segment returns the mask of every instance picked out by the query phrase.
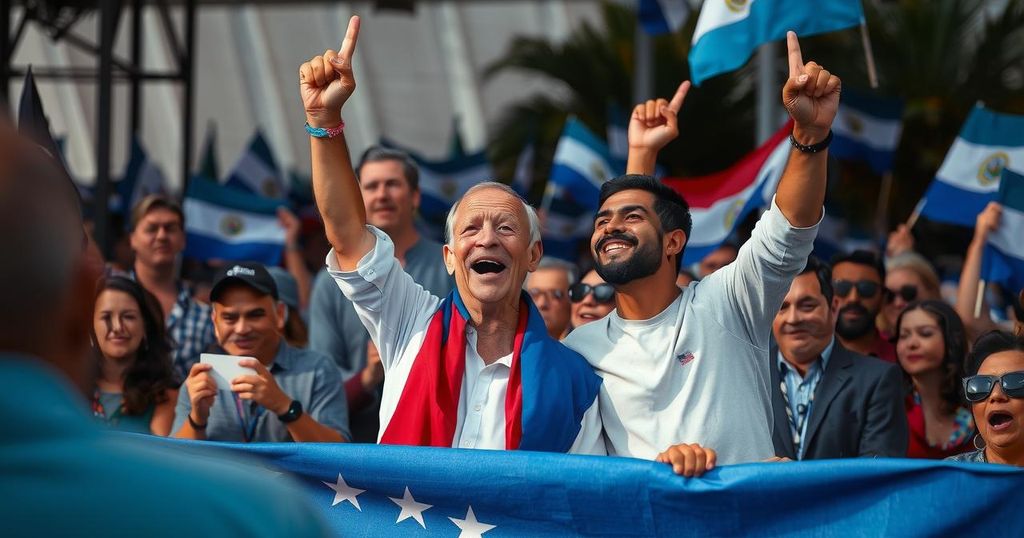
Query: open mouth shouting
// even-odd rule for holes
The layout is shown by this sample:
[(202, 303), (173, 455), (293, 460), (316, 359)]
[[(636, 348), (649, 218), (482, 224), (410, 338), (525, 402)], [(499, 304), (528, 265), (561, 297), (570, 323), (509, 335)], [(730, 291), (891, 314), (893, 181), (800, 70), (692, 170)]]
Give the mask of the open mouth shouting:
[(989, 425), (993, 431), (1003, 431), (1009, 429), (1013, 422), (1014, 418), (1011, 413), (1004, 411), (993, 411), (988, 414), (987, 419)]
[(506, 270), (506, 265), (499, 260), (488, 258), (482, 258), (475, 261), (470, 264), (470, 269), (474, 272), (480, 275), (500, 274)]

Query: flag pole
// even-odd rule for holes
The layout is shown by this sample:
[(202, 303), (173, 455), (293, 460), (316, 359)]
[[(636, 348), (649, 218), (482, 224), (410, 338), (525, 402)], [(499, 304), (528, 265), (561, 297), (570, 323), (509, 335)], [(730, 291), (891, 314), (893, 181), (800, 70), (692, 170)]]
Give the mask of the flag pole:
[(906, 222), (908, 229), (912, 229), (916, 223), (920, 215), (925, 204), (925, 200), (923, 198), (915, 207), (912, 213), (909, 217)]
[(864, 51), (870, 87), (873, 89), (878, 89), (878, 80), (875, 61), (872, 47), (865, 18), (862, 18), (860, 26), (861, 40)]
[(979, 282), (976, 298), (974, 309), (974, 318), (977, 319), (980, 317), (986, 283), (985, 279), (980, 279)]
[(880, 237), (884, 240), (888, 231), (888, 211), (893, 183), (893, 175), (891, 170), (887, 170), (883, 175), (877, 206), (877, 214), (876, 225)]

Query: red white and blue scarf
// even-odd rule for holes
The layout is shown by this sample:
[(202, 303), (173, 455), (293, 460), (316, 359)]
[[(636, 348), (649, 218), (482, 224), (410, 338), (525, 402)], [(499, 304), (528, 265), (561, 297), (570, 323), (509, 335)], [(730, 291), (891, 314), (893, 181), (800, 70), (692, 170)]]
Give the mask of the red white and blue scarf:
[[(568, 452), (579, 433), (583, 416), (595, 400), (601, 381), (583, 357), (548, 336), (543, 319), (526, 292), (521, 297), (520, 314), (516, 330), (505, 405), (507, 449), (559, 452)], [(412, 367), (396, 409), (381, 438), (381, 444), (451, 447), (456, 430), (460, 395), (465, 371), (466, 325), (470, 317), (456, 289), (442, 302), (430, 321), (424, 341)]]

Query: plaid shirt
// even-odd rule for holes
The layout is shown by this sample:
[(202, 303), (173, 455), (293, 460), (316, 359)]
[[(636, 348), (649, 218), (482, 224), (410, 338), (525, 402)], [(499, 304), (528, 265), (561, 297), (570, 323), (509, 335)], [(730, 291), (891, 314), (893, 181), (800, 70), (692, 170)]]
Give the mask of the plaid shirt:
[(192, 365), (198, 362), (199, 355), (215, 342), (215, 337), (211, 314), (212, 310), (210, 306), (192, 299), (191, 288), (184, 283), (180, 283), (176, 301), (166, 321), (169, 336), (173, 339), (176, 345), (172, 354), (172, 364), (175, 375), (179, 380), (183, 380), (187, 377)]

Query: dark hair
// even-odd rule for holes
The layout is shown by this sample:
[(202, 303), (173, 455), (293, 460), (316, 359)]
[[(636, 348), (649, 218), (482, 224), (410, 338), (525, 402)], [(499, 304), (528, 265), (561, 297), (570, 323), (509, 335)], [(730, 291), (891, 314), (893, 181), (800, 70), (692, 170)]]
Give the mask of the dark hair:
[(402, 165), (404, 176), (411, 190), (414, 191), (419, 191), (419, 176), (418, 167), (416, 163), (408, 153), (400, 150), (377, 145), (370, 147), (363, 153), (355, 170), (357, 178), (361, 178), (361, 172), (364, 165), (371, 162), (396, 161)]
[(985, 359), (996, 353), (1007, 351), (1018, 351), (1024, 354), (1024, 335), (1016, 335), (1007, 331), (993, 330), (983, 335), (976, 340), (971, 351), (967, 356), (964, 365), (965, 375), (976, 375)]
[(286, 321), (284, 327), (283, 336), (288, 344), (294, 347), (303, 348), (307, 347), (309, 343), (309, 333), (308, 328), (299, 311), (290, 305), (286, 305)]
[[(606, 200), (613, 195), (626, 190), (643, 190), (651, 193), (655, 196), (654, 209), (660, 221), (662, 234), (676, 230), (681, 230), (685, 233), (687, 243), (691, 235), (692, 225), (692, 219), (688, 204), (679, 193), (652, 176), (632, 174), (627, 174), (608, 181), (601, 185), (599, 200), (599, 207), (603, 205)], [(676, 259), (677, 272), (681, 268), (683, 253), (682, 249)]]
[[(172, 370), (170, 357), (173, 346), (166, 332), (162, 310), (157, 299), (137, 282), (124, 277), (113, 276), (101, 279), (97, 286), (95, 297), (97, 299), (103, 291), (110, 290), (126, 293), (135, 300), (139, 307), (144, 326), (144, 337), (133, 362), (125, 371), (123, 394), (124, 414), (129, 415), (142, 415), (152, 406), (166, 402), (166, 390), (178, 387)], [(94, 352), (98, 369), (103, 357), (98, 345), (99, 337), (93, 332)]]
[(832, 282), (831, 266), (814, 256), (810, 256), (807, 261), (805, 266), (798, 275), (801, 275), (813, 272), (817, 278), (820, 288), (822, 294), (826, 299), (829, 309), (831, 309), (834, 293)]
[(157, 209), (164, 209), (175, 213), (179, 219), (181, 226), (184, 226), (184, 214), (181, 205), (174, 200), (166, 196), (158, 194), (151, 194), (141, 199), (132, 209), (130, 224), (133, 231), (136, 228), (141, 220), (150, 212)]
[(895, 328), (895, 338), (899, 338), (902, 322), (907, 313), (916, 310), (923, 310), (935, 319), (942, 333), (945, 351), (942, 365), (944, 373), (940, 393), (943, 400), (943, 408), (946, 413), (951, 414), (955, 413), (957, 408), (964, 404), (961, 392), (961, 381), (964, 376), (964, 360), (967, 354), (967, 340), (966, 331), (961, 319), (954, 309), (942, 300), (925, 300), (910, 303), (900, 314), (897, 320)]
[(886, 275), (885, 267), (882, 258), (874, 252), (866, 250), (856, 250), (849, 253), (840, 253), (834, 256), (831, 260), (831, 265), (834, 269), (838, 264), (846, 262), (867, 266), (873, 269), (878, 273), (881, 282), (884, 287)]

